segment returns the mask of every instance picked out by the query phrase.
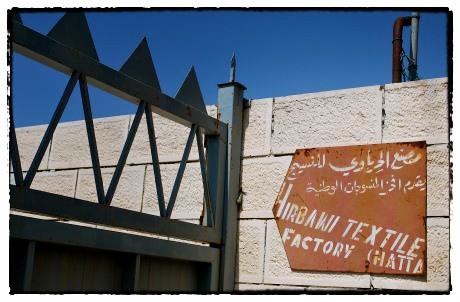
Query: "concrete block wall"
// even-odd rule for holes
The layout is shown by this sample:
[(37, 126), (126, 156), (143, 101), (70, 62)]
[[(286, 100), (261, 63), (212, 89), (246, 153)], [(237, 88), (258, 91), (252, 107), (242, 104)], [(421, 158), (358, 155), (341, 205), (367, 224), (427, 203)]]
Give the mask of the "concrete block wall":
[[(450, 286), (449, 247), (449, 174), (448, 103), (447, 78), (413, 82), (297, 95), (252, 101), (247, 115), (256, 129), (272, 129), (268, 140), (261, 140), (263, 132), (246, 130), (245, 147), (253, 140), (260, 142), (251, 149), (251, 153), (244, 153), (242, 169), (243, 203), (239, 218), (239, 260), (236, 290), (291, 290), (380, 289), (399, 289), (441, 291), (448, 291)], [(290, 269), (278, 230), (271, 210), (295, 149), (304, 148), (396, 142), (412, 141), (427, 140), (427, 175), (427, 224), (428, 250), (427, 277), (423, 278), (372, 274), (354, 274), (294, 271)], [(251, 138), (247, 133), (255, 133), (256, 137)]]
[[(242, 173), (243, 202), (239, 212), (236, 281), (235, 290), (307, 290), (396, 289), (447, 291), (450, 285), (449, 248), (449, 190), (448, 105), (447, 78), (384, 85), (252, 100), (244, 112), (244, 134)], [(427, 197), (428, 269), (426, 278), (365, 274), (357, 274), (292, 271), (289, 266), (271, 210), (295, 149), (318, 147), (378, 143), (426, 140), (428, 145), (428, 184)], [(38, 189), (89, 200), (96, 201), (96, 196), (84, 121), (59, 124), (32, 187)], [(145, 121), (142, 121), (113, 200), (113, 205), (152, 214), (159, 214)], [(154, 114), (154, 119), (165, 197), (169, 198), (189, 129)], [(95, 120), (95, 129), (101, 161), (104, 184), (107, 188), (130, 125), (134, 116), (120, 116)], [(203, 193), (196, 144), (192, 149), (173, 213), (172, 218), (197, 223), (201, 214)], [(23, 168), (26, 172), (45, 129), (45, 125), (16, 129)], [(216, 117), (216, 106), (207, 106), (209, 114)]]

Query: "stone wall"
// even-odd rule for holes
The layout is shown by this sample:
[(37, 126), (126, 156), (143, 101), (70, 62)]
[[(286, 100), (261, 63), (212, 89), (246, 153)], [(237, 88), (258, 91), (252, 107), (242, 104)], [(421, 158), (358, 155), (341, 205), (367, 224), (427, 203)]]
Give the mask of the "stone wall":
[[(450, 286), (449, 247), (449, 155), (447, 78), (385, 85), (253, 100), (244, 113), (244, 138), (242, 172), (243, 201), (239, 214), (236, 290), (278, 290), (398, 289), (448, 291)], [(295, 149), (303, 148), (408, 141), (426, 140), (428, 157), (427, 221), (428, 257), (427, 278), (365, 274), (303, 272), (290, 270), (271, 210)], [(46, 153), (32, 187), (42, 190), (89, 200), (96, 201), (96, 196), (84, 121), (60, 123)], [(147, 213), (159, 214), (145, 122), (141, 123), (129, 157), (113, 200), (113, 205)], [(154, 114), (165, 196), (169, 196), (188, 133), (188, 129)], [(104, 184), (106, 188), (119, 156), (133, 116), (120, 116), (94, 120)], [(201, 213), (202, 187), (196, 145), (192, 150), (172, 217), (196, 223)], [(23, 168), (26, 172), (45, 129), (45, 125), (16, 129)], [(208, 112), (216, 117), (216, 106), (208, 106)]]

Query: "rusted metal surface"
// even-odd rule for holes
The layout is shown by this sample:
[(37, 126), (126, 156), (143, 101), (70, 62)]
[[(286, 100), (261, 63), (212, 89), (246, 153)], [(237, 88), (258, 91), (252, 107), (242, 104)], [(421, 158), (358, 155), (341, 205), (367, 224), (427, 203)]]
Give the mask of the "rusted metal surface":
[(426, 142), (418, 142), (366, 145), (296, 150), (273, 208), (273, 212), (288, 259), (291, 268), (295, 270), (329, 271), (416, 275), (426, 275)]
[(402, 45), (403, 41), (402, 38), (403, 26), (410, 26), (411, 24), (412, 17), (399, 17), (394, 21), (393, 32), (393, 41), (392, 39), (393, 47), (392, 70), (392, 83), (401, 83), (402, 71), (401, 61)]

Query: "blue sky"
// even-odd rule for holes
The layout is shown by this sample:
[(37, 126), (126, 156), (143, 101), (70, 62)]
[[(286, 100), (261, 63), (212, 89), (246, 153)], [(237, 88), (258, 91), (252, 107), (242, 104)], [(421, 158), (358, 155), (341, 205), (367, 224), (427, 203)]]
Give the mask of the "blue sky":
[[(162, 90), (166, 94), (174, 96), (191, 66), (195, 67), (206, 104), (216, 104), (217, 84), (228, 81), (231, 54), (235, 51), (237, 59), (237, 80), (247, 86), (246, 97), (252, 99), (391, 83), (392, 28), (394, 20), (399, 16), (411, 15), (411, 11), (313, 11), (269, 11), (190, 10), (186, 11), (91, 11), (86, 14), (101, 63), (118, 70), (143, 37), (147, 38)], [(48, 123), (67, 81), (68, 76), (14, 53), (12, 70), (14, 113), (16, 127)], [(447, 14), (442, 12), (427, 12), (421, 11), (419, 42), (419, 77), (425, 79), (447, 76)], [(94, 117), (100, 117), (135, 113), (135, 106), (90, 86), (90, 94)], [(64, 13), (29, 12), (21, 14), (25, 25), (45, 35)], [(77, 86), (61, 121), (83, 120), (79, 90)], [(409, 29), (405, 28), (404, 49), (409, 52)]]

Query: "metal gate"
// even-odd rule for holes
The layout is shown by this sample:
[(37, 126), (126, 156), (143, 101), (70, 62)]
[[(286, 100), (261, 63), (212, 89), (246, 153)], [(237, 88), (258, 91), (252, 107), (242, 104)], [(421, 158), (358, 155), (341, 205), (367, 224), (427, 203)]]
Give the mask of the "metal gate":
[[(234, 63), (231, 82), (219, 85), (219, 121), (207, 115), (193, 68), (175, 98), (161, 92), (146, 40), (143, 40), (118, 72), (99, 62), (84, 13), (80, 12), (66, 13), (46, 36), (24, 25), (18, 13), (9, 11), (10, 49), (70, 76), (69, 80), (25, 177), (23, 177), (12, 112), (12, 101), (10, 97), (10, 160), (13, 168), (15, 185), (10, 185), (10, 293), (35, 292), (106, 292), (123, 293), (159, 291), (233, 291), (235, 264), (237, 199), (240, 191), (239, 174), (241, 147), (241, 120), (244, 86), (234, 81)], [(98, 201), (97, 203), (35, 190), (30, 188), (41, 161), (77, 81), (80, 89)], [(88, 90), (88, 83), (137, 105), (137, 110), (108, 188), (104, 191)], [(145, 113), (160, 216), (146, 214), (110, 206), (140, 121)], [(167, 204), (163, 191), (152, 112), (189, 127), (190, 131), (170, 197)], [(204, 219), (200, 225), (170, 219), (194, 138), (197, 142), (204, 192)], [(177, 241), (157, 238), (151, 234), (183, 240)], [(100, 225), (104, 228), (95, 228), (91, 225)]]

